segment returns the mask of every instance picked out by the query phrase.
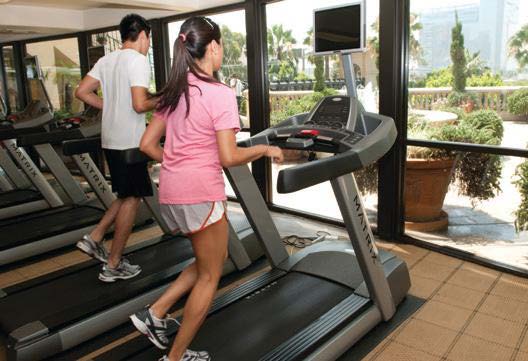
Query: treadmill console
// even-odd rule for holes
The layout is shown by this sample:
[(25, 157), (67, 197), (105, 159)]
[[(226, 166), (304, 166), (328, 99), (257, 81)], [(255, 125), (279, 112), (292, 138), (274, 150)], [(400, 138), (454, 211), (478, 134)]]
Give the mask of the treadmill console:
[(310, 118), (305, 124), (309, 124), (322, 127), (327, 127), (333, 129), (347, 129), (350, 119), (357, 111), (355, 104), (349, 96), (330, 96), (322, 99), (322, 100), (311, 113)]

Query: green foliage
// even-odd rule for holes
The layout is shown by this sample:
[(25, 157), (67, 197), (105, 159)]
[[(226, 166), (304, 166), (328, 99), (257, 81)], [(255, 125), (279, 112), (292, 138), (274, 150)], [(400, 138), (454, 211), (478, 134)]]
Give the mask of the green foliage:
[(460, 92), (454, 91), (449, 94), (448, 98), (448, 102), (449, 106), (454, 107), (456, 107), (463, 106), (469, 102), (473, 102), (475, 104), (477, 100), (476, 96), (472, 93), (464, 92)]
[[(492, 198), (500, 189), (500, 177), (502, 170), (502, 163), (500, 157), (492, 154), (472, 153), (462, 153), (440, 149), (409, 147), (408, 157), (415, 158), (431, 159), (438, 158), (457, 158), (452, 180), (458, 183), (460, 194), (464, 195), (476, 200), (483, 200)], [(441, 141), (469, 143), (492, 145), (501, 145), (504, 130), (502, 120), (495, 111), (481, 110), (472, 113), (459, 119), (458, 123), (439, 127), (430, 127), (421, 116), (415, 116), (409, 117), (408, 124), (409, 137)]]
[(314, 88), (314, 92), (320, 92), (324, 90), (325, 89), (324, 76), (324, 61), (323, 57), (319, 56), (318, 56), (314, 58), (315, 66), (314, 75), (315, 79)]
[(246, 48), (246, 38), (244, 34), (231, 31), (228, 26), (222, 25), (221, 29), (224, 54), (222, 72), (225, 78), (229, 79), (236, 74), (238, 78), (244, 81), (247, 81), (247, 67), (241, 60), (242, 55), (245, 54)]
[(295, 59), (295, 54), (294, 54), (292, 45), (297, 43), (292, 34), (292, 30), (285, 30), (282, 25), (276, 25), (278, 24), (272, 26), (272, 29), (268, 28), (267, 35), (268, 55), (272, 58), (276, 59), (279, 61), (286, 59)]
[(525, 24), (509, 41), (509, 55), (515, 58), (518, 64), (520, 70), (524, 69), (528, 64), (528, 24)]
[(511, 94), (507, 99), (508, 111), (513, 114), (523, 116), (528, 114), (528, 89), (520, 89)]
[(58, 109), (54, 111), (54, 119), (57, 121), (67, 118), (72, 117), (74, 114), (70, 111), (66, 109)]
[(462, 33), (462, 23), (458, 20), (458, 15), (456, 12), (455, 17), (455, 25), (452, 30), (452, 39), (450, 53), (452, 62), (453, 84), (453, 89), (458, 92), (464, 92), (466, 85), (466, 80), (467, 76), (466, 69), (466, 57), (464, 43), (464, 37)]
[(504, 85), (503, 81), (500, 75), (498, 74), (493, 75), (490, 71), (487, 71), (481, 75), (477, 75), (475, 74), (470, 76), (467, 80), (467, 85), (472, 87), (495, 86), (500, 86)]
[(311, 79), (307, 74), (301, 71), (301, 72), (298, 73), (294, 80), (299, 81), (305, 81)]
[(321, 99), (326, 96), (335, 95), (338, 93), (335, 89), (326, 88), (319, 92), (315, 92), (312, 94), (294, 100), (290, 100), (286, 98), (279, 98), (279, 104), (278, 106), (279, 110), (271, 113), (270, 120), (271, 125), (273, 126), (286, 119), (294, 115), (310, 111), (315, 105)]
[(453, 74), (449, 66), (448, 68), (444, 68), (433, 71), (427, 74), (425, 81), (425, 87), (429, 88), (446, 87), (452, 86), (453, 82)]
[(516, 186), (520, 194), (521, 202), (515, 214), (516, 219), (515, 222), (515, 226), (517, 231), (523, 231), (528, 230), (528, 160), (526, 160), (517, 167), (515, 175), (517, 179), (513, 182)]
[(248, 116), (248, 99), (245, 97), (243, 97), (243, 98), (240, 105), (240, 115)]

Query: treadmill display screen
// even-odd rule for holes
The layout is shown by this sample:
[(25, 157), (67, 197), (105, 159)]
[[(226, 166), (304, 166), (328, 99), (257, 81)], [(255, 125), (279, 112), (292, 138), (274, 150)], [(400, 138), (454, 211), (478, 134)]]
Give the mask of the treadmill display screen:
[(314, 34), (315, 42), (314, 47), (316, 53), (323, 53), (343, 51), (350, 50), (348, 51), (361, 50), (363, 47), (362, 21), (362, 13), (361, 4), (355, 4), (335, 8), (316, 10), (314, 13)]

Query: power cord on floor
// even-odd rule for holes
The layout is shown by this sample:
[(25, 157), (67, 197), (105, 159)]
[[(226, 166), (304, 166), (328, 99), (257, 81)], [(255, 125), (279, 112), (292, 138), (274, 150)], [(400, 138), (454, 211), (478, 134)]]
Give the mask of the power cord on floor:
[(300, 249), (304, 248), (318, 242), (321, 242), (327, 240), (337, 240), (343, 238), (341, 237), (332, 235), (325, 231), (317, 231), (315, 237), (302, 237), (294, 234), (283, 237), (282, 240), (285, 245)]

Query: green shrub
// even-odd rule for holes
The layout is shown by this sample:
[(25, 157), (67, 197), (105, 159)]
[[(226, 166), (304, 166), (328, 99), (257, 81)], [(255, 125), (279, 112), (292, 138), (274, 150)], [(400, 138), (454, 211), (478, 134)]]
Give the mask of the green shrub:
[(301, 71), (301, 72), (298, 73), (294, 80), (301, 81), (303, 81), (311, 79), (307, 74)]
[(490, 71), (488, 71), (481, 75), (474, 75), (470, 76), (467, 80), (467, 86), (473, 87), (494, 86), (500, 86), (505, 85), (500, 75), (498, 74), (493, 75)]
[[(408, 154), (410, 158), (432, 159), (439, 158), (457, 158), (452, 180), (458, 183), (460, 194), (464, 195), (476, 200), (483, 200), (493, 198), (500, 189), (500, 178), (502, 170), (502, 162), (499, 156), (491, 154), (478, 153), (456, 152), (442, 149), (413, 147), (409, 147)], [(500, 145), (504, 132), (502, 120), (495, 111), (481, 110), (461, 117), (457, 123), (440, 127), (429, 127), (419, 118), (409, 120), (409, 137), (419, 135), (420, 139), (427, 139), (439, 141), (470, 143), (493, 145)]]
[(521, 89), (516, 91), (510, 95), (507, 99), (508, 111), (513, 114), (522, 116), (524, 115), (528, 115), (528, 88), (526, 89)]
[(528, 230), (528, 159), (518, 166), (515, 173), (517, 178), (513, 183), (515, 184), (520, 193), (521, 201), (519, 207), (515, 213), (516, 220), (515, 221), (515, 226), (517, 231), (521, 231)]
[(448, 99), (448, 104), (452, 107), (456, 107), (465, 105), (468, 101), (472, 101), (475, 104), (477, 100), (476, 96), (474, 94), (466, 92), (458, 92), (454, 91), (449, 94)]
[(301, 113), (307, 112), (311, 110), (319, 100), (326, 96), (332, 95), (336, 95), (338, 93), (337, 90), (330, 88), (326, 88), (319, 92), (315, 92), (311, 94), (298, 99), (292, 100), (292, 101), (286, 98), (279, 98), (279, 110), (272, 112), (270, 116), (270, 124), (273, 126), (286, 119), (294, 115)]
[(436, 70), (432, 72), (427, 74), (425, 81), (425, 87), (430, 88), (444, 87), (448, 87), (452, 86), (453, 82), (453, 76), (450, 68), (444, 68), (442, 69)]

